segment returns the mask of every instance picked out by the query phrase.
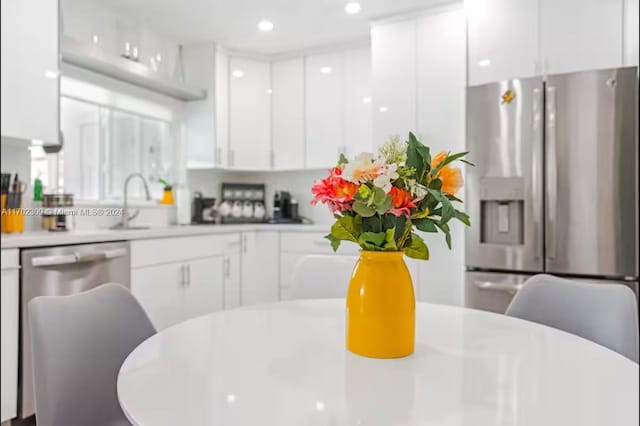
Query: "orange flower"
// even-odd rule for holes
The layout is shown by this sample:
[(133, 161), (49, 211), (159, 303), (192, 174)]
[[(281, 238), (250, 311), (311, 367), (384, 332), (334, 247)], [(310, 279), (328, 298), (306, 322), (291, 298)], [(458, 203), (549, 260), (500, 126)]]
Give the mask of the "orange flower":
[(330, 176), (324, 179), (316, 181), (311, 189), (314, 197), (310, 204), (314, 205), (318, 202), (328, 205), (332, 213), (340, 212), (344, 210), (351, 210), (351, 204), (354, 200), (353, 197), (358, 190), (359, 186), (357, 184), (347, 181), (342, 178), (342, 170), (337, 167), (330, 170)]
[(393, 207), (396, 208), (400, 208), (411, 202), (411, 194), (407, 191), (396, 187), (392, 187), (389, 193), (391, 198)]
[[(453, 167), (449, 164), (441, 168), (437, 176), (442, 181), (442, 186), (441, 191), (446, 194), (455, 195), (457, 192), (464, 184), (463, 177), (460, 169)], [(447, 152), (441, 151), (435, 155), (432, 159), (431, 165), (432, 169), (438, 166), (447, 156)]]
[(392, 187), (388, 194), (391, 198), (393, 208), (388, 212), (396, 216), (401, 216), (403, 213), (406, 217), (410, 217), (410, 208), (416, 208), (416, 203), (419, 199), (413, 200), (411, 198), (411, 192), (401, 189), (397, 187)]

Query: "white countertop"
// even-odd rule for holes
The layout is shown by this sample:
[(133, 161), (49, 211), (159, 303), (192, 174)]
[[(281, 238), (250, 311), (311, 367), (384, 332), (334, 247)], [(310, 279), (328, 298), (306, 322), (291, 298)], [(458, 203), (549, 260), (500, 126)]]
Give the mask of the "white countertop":
[(133, 425), (154, 426), (183, 424), (219, 426), (254, 425), (276, 426), (323, 425), (485, 426), (508, 425), (531, 426), (638, 426), (638, 365), (613, 351), (571, 334), (527, 321), (477, 310), (420, 303), (416, 307), (416, 346), (414, 355), (401, 359), (383, 360), (360, 357), (345, 350), (345, 301), (336, 299), (295, 301), (223, 311), (188, 321), (162, 331), (142, 343), (126, 359), (119, 373), (117, 389), (121, 406)]
[(313, 225), (291, 224), (244, 224), (240, 225), (192, 225), (157, 227), (146, 229), (118, 230), (101, 229), (61, 232), (37, 231), (26, 232), (22, 234), (1, 234), (0, 245), (1, 249), (14, 248), (39, 247), (99, 242), (118, 241), (197, 235), (202, 235), (257, 231), (323, 232), (328, 233), (330, 229), (331, 224)]

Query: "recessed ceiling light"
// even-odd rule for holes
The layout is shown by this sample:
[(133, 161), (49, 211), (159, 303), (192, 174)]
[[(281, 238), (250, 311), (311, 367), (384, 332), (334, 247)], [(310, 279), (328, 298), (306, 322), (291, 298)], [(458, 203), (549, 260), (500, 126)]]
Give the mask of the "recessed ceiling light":
[(320, 68), (320, 72), (324, 74), (328, 74), (332, 72), (332, 68), (328, 66), (324, 66)]
[(322, 412), (325, 411), (325, 406), (324, 402), (320, 401), (317, 401), (315, 407), (318, 412)]
[(488, 59), (483, 59), (478, 62), (478, 65), (482, 67), (486, 67), (490, 65), (491, 63), (492, 62)]
[(233, 70), (231, 74), (232, 74), (233, 77), (240, 78), (244, 76), (244, 72), (241, 70)]
[(267, 89), (266, 92), (269, 96), (270, 95), (273, 93), (273, 90), (271, 89)]
[(271, 21), (267, 20), (261, 20), (258, 24), (258, 28), (260, 31), (267, 32), (272, 31), (274, 27), (274, 25)]
[(157, 53), (156, 56), (156, 60), (157, 62), (161, 62), (162, 60), (162, 55), (159, 53)]
[(388, 111), (389, 110), (388, 107), (383, 106), (379, 108), (379, 112), (383, 113)]
[(367, 104), (372, 102), (372, 98), (370, 97), (363, 97), (362, 100), (363, 103)]
[(356, 14), (360, 12), (361, 8), (360, 3), (356, 2), (348, 2), (345, 6), (345, 12), (349, 14)]
[(95, 33), (92, 37), (92, 40), (93, 44), (98, 44), (99, 42), (99, 36), (96, 34)]
[(56, 79), (59, 75), (59, 71), (47, 70), (44, 74), (46, 78), (52, 79)]
[(235, 402), (236, 400), (236, 396), (233, 394), (229, 394), (226, 396), (226, 400), (228, 404), (231, 404)]

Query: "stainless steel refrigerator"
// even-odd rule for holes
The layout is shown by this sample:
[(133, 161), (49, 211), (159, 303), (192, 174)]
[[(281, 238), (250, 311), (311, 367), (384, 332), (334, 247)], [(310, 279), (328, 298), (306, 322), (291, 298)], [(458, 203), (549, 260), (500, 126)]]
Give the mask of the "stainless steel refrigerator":
[(511, 80), (467, 88), (467, 146), (477, 167), (467, 167), (466, 200), (472, 223), (466, 234), (466, 277), (465, 302), (468, 307), (504, 312), (513, 296), (530, 275), (545, 273), (603, 284), (617, 282), (629, 285), (637, 294), (639, 270), (638, 181), (638, 67), (630, 67)]

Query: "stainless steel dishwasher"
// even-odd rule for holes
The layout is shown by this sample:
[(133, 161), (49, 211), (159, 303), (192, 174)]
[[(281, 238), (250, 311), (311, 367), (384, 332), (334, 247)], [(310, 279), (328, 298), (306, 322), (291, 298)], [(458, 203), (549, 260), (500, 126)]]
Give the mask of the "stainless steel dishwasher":
[[(30, 335), (28, 304), (31, 299), (40, 296), (59, 296), (76, 294), (108, 282), (113, 282), (129, 287), (130, 279), (130, 258), (128, 242), (115, 242), (80, 245), (74, 245), (44, 248), (27, 249), (21, 250), (21, 360), (19, 417), (23, 418), (28, 417), (35, 413), (32, 379)], [(61, 344), (73, 344), (73, 342), (61, 342)]]

